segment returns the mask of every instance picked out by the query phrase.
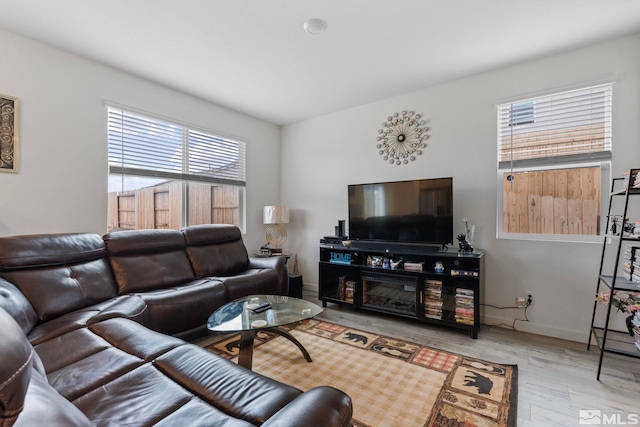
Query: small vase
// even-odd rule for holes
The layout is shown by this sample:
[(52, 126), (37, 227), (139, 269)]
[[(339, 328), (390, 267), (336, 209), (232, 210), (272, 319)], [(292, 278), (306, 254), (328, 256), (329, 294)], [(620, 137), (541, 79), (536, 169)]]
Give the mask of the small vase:
[(466, 229), (466, 238), (470, 245), (473, 246), (474, 242), (474, 238), (475, 230), (476, 224), (472, 225)]
[(633, 329), (633, 325), (632, 321), (634, 317), (634, 314), (629, 315), (625, 320), (628, 331), (630, 335), (630, 336), (634, 336)]

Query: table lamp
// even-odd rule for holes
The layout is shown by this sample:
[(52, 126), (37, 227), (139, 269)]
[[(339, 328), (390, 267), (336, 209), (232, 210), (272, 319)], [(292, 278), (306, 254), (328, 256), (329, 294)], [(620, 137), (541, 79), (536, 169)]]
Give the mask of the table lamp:
[(289, 223), (289, 208), (282, 206), (265, 206), (263, 209), (263, 223), (269, 225), (266, 231), (266, 240), (271, 246), (271, 253), (281, 253), (282, 251), (281, 246), (286, 240), (287, 235), (286, 230), (282, 224)]

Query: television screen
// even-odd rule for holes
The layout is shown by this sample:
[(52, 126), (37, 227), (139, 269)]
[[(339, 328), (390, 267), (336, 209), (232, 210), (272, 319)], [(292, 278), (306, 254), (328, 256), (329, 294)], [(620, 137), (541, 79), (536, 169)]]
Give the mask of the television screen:
[(407, 242), (449, 244), (453, 243), (453, 216), (452, 177), (444, 178), (348, 185), (349, 220), (349, 238), (353, 240), (377, 240)]

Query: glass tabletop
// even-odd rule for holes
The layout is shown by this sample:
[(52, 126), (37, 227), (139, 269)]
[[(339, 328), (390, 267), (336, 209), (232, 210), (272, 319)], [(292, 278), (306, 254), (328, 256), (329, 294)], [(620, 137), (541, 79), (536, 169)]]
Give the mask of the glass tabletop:
[[(236, 332), (255, 329), (281, 326), (312, 318), (323, 312), (322, 308), (317, 305), (301, 299), (291, 297), (275, 295), (251, 295), (230, 302), (221, 307), (210, 315), (207, 322), (207, 328), (213, 331), (230, 332)], [(268, 309), (258, 313), (253, 311), (252, 309), (266, 303), (270, 304)]]

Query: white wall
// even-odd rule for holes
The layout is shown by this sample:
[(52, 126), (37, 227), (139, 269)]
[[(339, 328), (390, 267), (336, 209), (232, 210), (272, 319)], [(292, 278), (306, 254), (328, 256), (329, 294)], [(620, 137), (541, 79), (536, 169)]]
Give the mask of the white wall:
[[(291, 208), (288, 249), (296, 252), (305, 283), (312, 286), (318, 283), (318, 244), (321, 236), (332, 235), (338, 220), (347, 218), (347, 184), (449, 176), (454, 177), (454, 233), (461, 232), (465, 216), (476, 224), (475, 246), (486, 250), (486, 278), (485, 303), (501, 306), (513, 305), (515, 297), (530, 291), (535, 292), (535, 303), (528, 311), (530, 323), (517, 322), (517, 329), (563, 338), (586, 342), (588, 334), (602, 244), (496, 240), (496, 102), (503, 99), (563, 87), (612, 75), (617, 75), (613, 101), (613, 174), (617, 176), (630, 167), (640, 167), (640, 36), (636, 35), (410, 93), (287, 126), (282, 129), (282, 202)], [(375, 138), (381, 123), (389, 114), (407, 109), (423, 114), (429, 121), (431, 138), (424, 154), (414, 162), (404, 166), (388, 165), (377, 152)], [(485, 323), (512, 323), (514, 312), (486, 308)]]
[(247, 231), (245, 242), (251, 252), (264, 243), (264, 227), (261, 223), (262, 206), (279, 203), (280, 128), (276, 126), (203, 101), (7, 32), (0, 31), (0, 43), (2, 47), (2, 64), (0, 68), (0, 93), (20, 98), (19, 125), (20, 137), (19, 174), (0, 173), (0, 235), (88, 231), (102, 234), (106, 232), (107, 192), (106, 100), (179, 120), (239, 138), (247, 142)]

